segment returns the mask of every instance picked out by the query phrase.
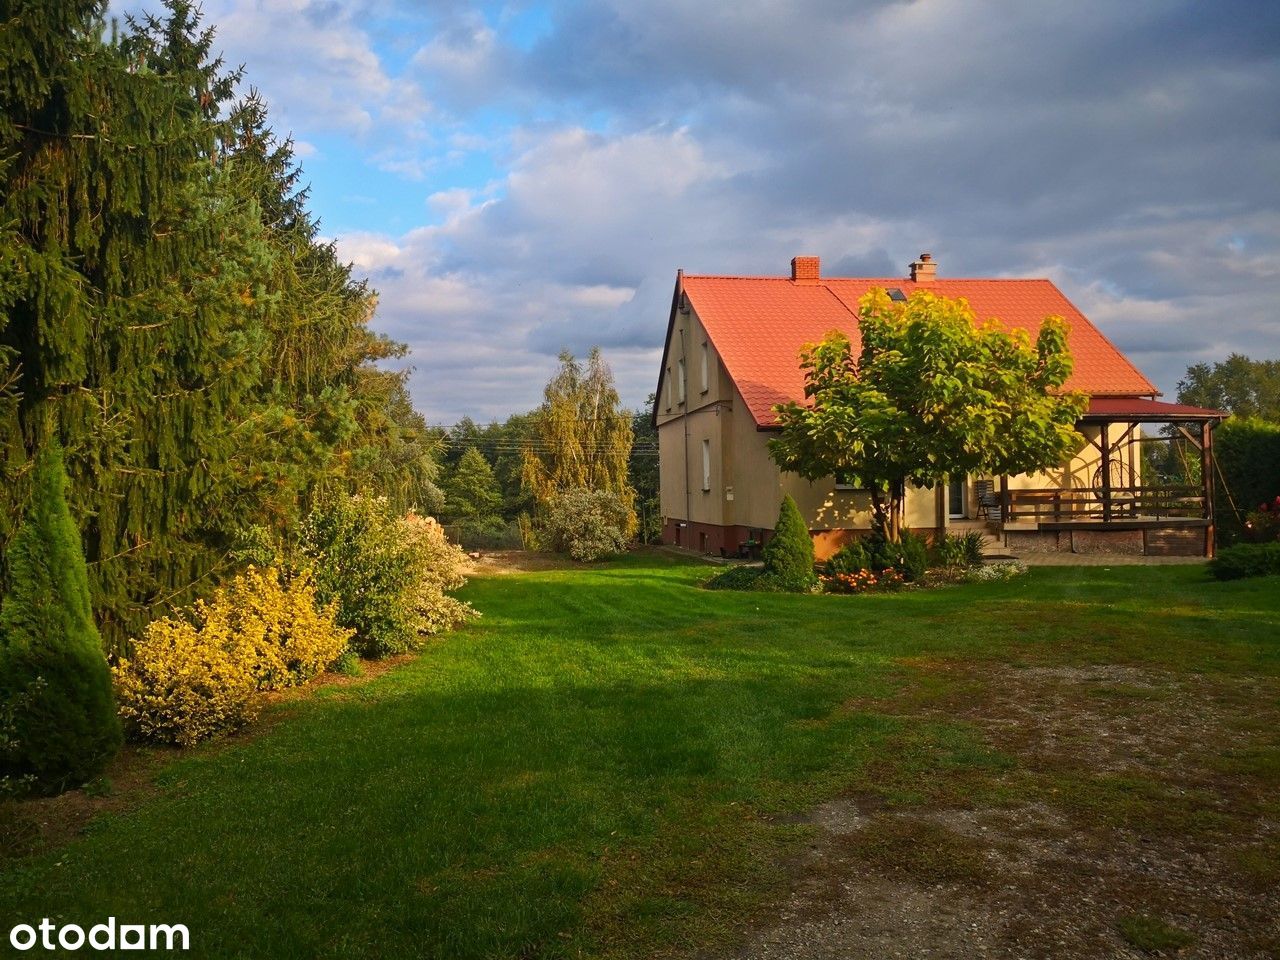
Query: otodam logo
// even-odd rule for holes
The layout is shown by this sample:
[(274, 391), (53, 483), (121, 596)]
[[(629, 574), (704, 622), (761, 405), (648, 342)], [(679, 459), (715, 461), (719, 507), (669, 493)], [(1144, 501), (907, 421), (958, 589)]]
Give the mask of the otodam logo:
[(87, 931), (76, 923), (59, 926), (46, 917), (37, 924), (18, 924), (9, 931), (9, 944), (18, 951), (54, 950), (77, 951), (84, 948), (100, 951), (154, 950), (189, 951), (189, 931), (183, 924), (117, 924), (116, 918), (110, 916), (106, 921), (92, 926)]

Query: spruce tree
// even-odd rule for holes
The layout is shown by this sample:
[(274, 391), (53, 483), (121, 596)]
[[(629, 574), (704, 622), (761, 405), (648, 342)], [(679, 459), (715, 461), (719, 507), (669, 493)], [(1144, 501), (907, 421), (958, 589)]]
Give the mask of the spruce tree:
[[(9, 535), (25, 501), (28, 453), (59, 435), (72, 453), (69, 507), (80, 524), (99, 621), (119, 644), (166, 601), (184, 599), (223, 559), (220, 532), (248, 515), (238, 496), (242, 481), (233, 458), (236, 422), (244, 417), (251, 387), (261, 378), (261, 289), (254, 281), (269, 256), (255, 208), (228, 195), (223, 174), (211, 162), (218, 149), (218, 113), (237, 79), (208, 54), (211, 39), (187, 4), (175, 3), (170, 17), (129, 24), (117, 37), (104, 40), (103, 3), (66, 0), (27, 0), (7, 22), (5, 40), (23, 39), (41, 54), (22, 63), (27, 79), (0, 87), (0, 222), (9, 226), (0, 243), (0, 262), (13, 269), (0, 279), (0, 342), (10, 351), (9, 378), (20, 399), (0, 426), (11, 483), (4, 484), (0, 535)], [(22, 44), (0, 44), (0, 74), (7, 74)]]
[(290, 145), (272, 135), (261, 100), (253, 92), (233, 103), (239, 76), (211, 55), (213, 36), (188, 0), (169, 0), (166, 15), (133, 20), (107, 32), (102, 0), (8, 0), (0, 31), (0, 549), (7, 549), (29, 492), (30, 454), (56, 433), (69, 450), (69, 506), (81, 529), (96, 619), (110, 648), (123, 652), (149, 619), (206, 591), (232, 569), (229, 550), (243, 530), (263, 526), (280, 537), (326, 487), (386, 494), (397, 508), (438, 506), (432, 438), (408, 401), (403, 375), (374, 366), (405, 349), (368, 329), (377, 298), (319, 235)]
[(0, 756), (0, 777), (33, 777), (36, 789), (52, 793), (81, 784), (98, 772), (118, 749), (122, 735), (113, 699), (110, 673), (91, 611), (88, 575), (78, 533), (64, 496), (67, 482), (62, 453), (56, 441), (46, 444), (35, 460), (30, 501), (25, 518), (8, 550), (11, 586), (0, 608), (0, 702), (23, 702), (15, 718), (14, 744)]
[(787, 586), (798, 589), (806, 588), (814, 582), (814, 553), (813, 542), (806, 523), (795, 502), (789, 494), (782, 499), (779, 517), (772, 536), (766, 544), (763, 553), (765, 570), (776, 577)]
[(447, 523), (462, 525), (467, 532), (476, 534), (495, 533), (502, 528), (502, 495), (493, 470), (483, 455), (474, 447), (468, 447), (445, 484), (444, 516)]

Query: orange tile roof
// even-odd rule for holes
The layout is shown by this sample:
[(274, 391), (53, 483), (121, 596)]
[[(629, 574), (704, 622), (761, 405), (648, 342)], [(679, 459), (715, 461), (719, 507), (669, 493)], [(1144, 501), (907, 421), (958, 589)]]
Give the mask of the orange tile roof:
[(759, 428), (776, 424), (773, 405), (803, 398), (804, 379), (798, 363), (801, 346), (818, 340), (835, 327), (850, 336), (856, 353), (859, 348), (857, 317), (859, 298), (873, 287), (899, 288), (908, 296), (922, 288), (942, 296), (966, 298), (979, 319), (998, 318), (1006, 329), (1024, 329), (1034, 338), (1045, 315), (1059, 315), (1070, 324), (1069, 344), (1076, 365), (1066, 387), (1101, 396), (1153, 396), (1159, 391), (1048, 279), (941, 279), (918, 283), (902, 278), (824, 278), (797, 284), (788, 278), (697, 276), (684, 275), (682, 287)]

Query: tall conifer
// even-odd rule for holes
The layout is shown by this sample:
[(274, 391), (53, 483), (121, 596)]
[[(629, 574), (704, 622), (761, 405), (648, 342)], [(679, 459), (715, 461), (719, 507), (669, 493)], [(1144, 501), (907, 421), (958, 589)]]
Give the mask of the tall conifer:
[(28, 458), (54, 433), (68, 446), (71, 512), (81, 527), (95, 613), (112, 648), (122, 649), (148, 619), (212, 587), (229, 569), (237, 531), (262, 526), (284, 534), (325, 486), (389, 494), (397, 506), (438, 506), (432, 439), (408, 400), (402, 375), (373, 365), (404, 350), (367, 327), (377, 299), (319, 236), (289, 143), (272, 135), (262, 101), (253, 91), (234, 103), (238, 76), (212, 55), (213, 35), (187, 0), (170, 0), (166, 15), (132, 20), (108, 36), (99, 0), (0, 0), (0, 427), (0, 550), (10, 541), (28, 491)]

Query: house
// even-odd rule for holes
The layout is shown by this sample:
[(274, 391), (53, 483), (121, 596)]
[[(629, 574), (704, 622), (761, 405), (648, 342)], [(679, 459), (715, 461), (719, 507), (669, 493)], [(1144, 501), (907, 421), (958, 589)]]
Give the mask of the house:
[[(768, 440), (778, 429), (774, 406), (803, 398), (802, 346), (837, 328), (849, 335), (857, 352), (859, 298), (873, 287), (885, 288), (895, 300), (921, 290), (966, 299), (980, 319), (998, 318), (1007, 329), (1024, 329), (1034, 338), (1044, 317), (1058, 314), (1070, 324), (1069, 346), (1076, 364), (1067, 388), (1084, 390), (1092, 398), (1078, 428), (1087, 441), (1083, 449), (1061, 467), (1032, 475), (954, 478), (945, 487), (908, 489), (905, 522), (918, 533), (981, 529), (998, 547), (1016, 554), (1031, 551), (1103, 552), (1154, 555), (1213, 555), (1212, 428), (1225, 416), (1222, 412), (1159, 401), (1157, 388), (1048, 279), (950, 279), (937, 277), (937, 264), (927, 252), (912, 263), (905, 278), (826, 278), (816, 256), (796, 256), (786, 277), (677, 276), (653, 414), (659, 437), (663, 541), (706, 553), (735, 554), (769, 537), (783, 494), (791, 494), (807, 519), (820, 560), (871, 528), (870, 496), (835, 477), (813, 483), (779, 469), (768, 454)], [(1163, 486), (1143, 473), (1144, 425), (1172, 425), (1201, 463), (1196, 485)]]

